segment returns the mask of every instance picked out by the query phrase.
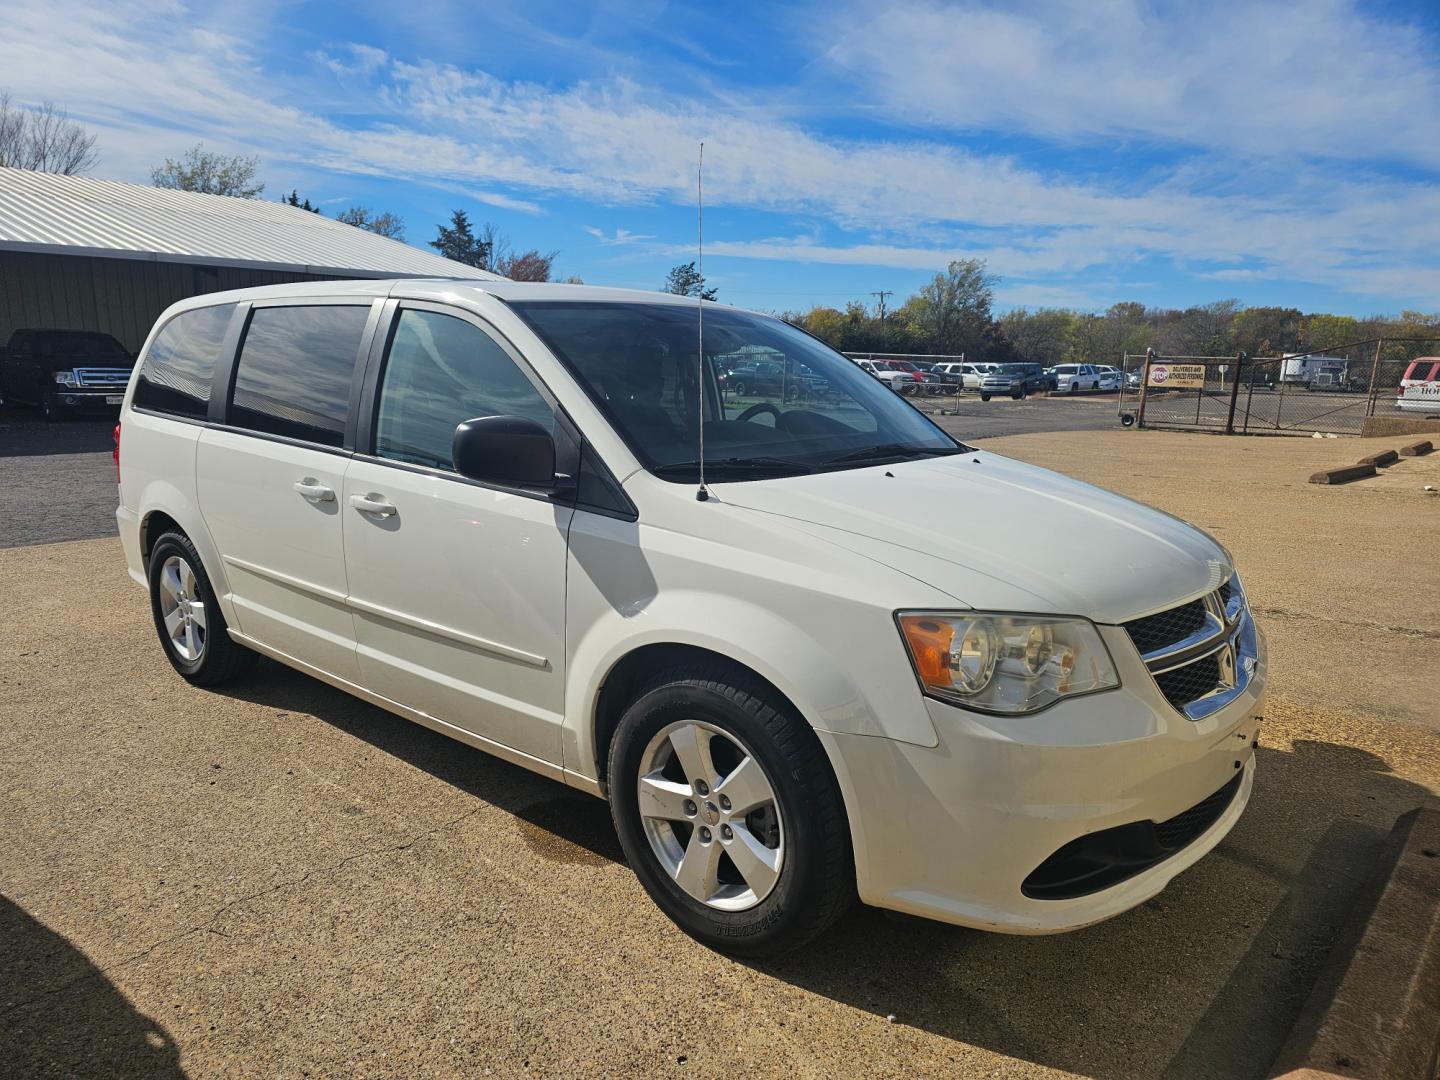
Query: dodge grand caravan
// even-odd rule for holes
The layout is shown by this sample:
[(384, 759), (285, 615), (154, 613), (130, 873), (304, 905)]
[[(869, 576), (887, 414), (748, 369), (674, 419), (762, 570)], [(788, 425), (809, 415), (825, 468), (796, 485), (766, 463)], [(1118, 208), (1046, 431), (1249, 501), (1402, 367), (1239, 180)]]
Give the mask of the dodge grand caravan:
[[(813, 938), (853, 900), (997, 932), (1048, 933), (1091, 924), (1138, 905), (1217, 845), (1250, 799), (1266, 666), (1265, 645), (1227, 550), (1183, 521), (1095, 488), (958, 442), (846, 358), (780, 320), (706, 303), (701, 333), (694, 299), (604, 289), (491, 281), (409, 281), (296, 284), (200, 297), (173, 305), (154, 327), (127, 391), (117, 435), (118, 519), (130, 575), (148, 590), (159, 641), (179, 675), (201, 687), (239, 676), (262, 654), (444, 734), (607, 800), (629, 864), (660, 908), (694, 938), (734, 953), (769, 953)], [(721, 393), (716, 358), (746, 350), (806, 367), (830, 386), (823, 402)], [(1056, 559), (1061, 546), (1105, 558)]]

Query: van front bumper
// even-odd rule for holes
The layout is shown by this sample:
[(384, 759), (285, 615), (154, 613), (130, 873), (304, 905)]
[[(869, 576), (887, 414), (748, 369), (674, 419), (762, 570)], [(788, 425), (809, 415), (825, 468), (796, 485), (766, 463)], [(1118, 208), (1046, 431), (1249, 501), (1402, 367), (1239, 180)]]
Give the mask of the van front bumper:
[(817, 732), (837, 771), (850, 820), (860, 898), (868, 904), (961, 925), (1017, 934), (1045, 934), (1080, 928), (1122, 913), (1160, 892), (1177, 875), (1213, 849), (1237, 823), (1251, 796), (1266, 676), (1265, 638), (1259, 635), (1257, 669), (1243, 692), (1224, 708), (1198, 721), (1187, 719), (1167, 704), (1127, 641), (1107, 640), (1121, 673), (1121, 689), (1069, 700), (1033, 716), (1002, 719), (926, 700), (939, 743), (929, 748), (878, 737)]

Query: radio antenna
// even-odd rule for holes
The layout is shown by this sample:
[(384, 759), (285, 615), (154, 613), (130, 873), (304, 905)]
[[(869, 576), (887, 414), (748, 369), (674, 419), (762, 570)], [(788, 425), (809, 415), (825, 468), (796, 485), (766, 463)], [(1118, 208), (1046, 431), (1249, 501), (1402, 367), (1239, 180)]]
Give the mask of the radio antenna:
[(697, 352), (697, 398), (699, 405), (698, 442), (699, 446), (698, 465), (699, 486), (696, 497), (698, 501), (707, 501), (710, 497), (705, 481), (705, 451), (704, 432), (706, 404), (705, 399), (705, 367), (703, 345), (703, 314), (704, 292), (703, 259), (703, 140), (699, 146), (699, 158), (697, 166), (697, 272), (699, 280), (697, 287), (697, 327), (698, 331)]

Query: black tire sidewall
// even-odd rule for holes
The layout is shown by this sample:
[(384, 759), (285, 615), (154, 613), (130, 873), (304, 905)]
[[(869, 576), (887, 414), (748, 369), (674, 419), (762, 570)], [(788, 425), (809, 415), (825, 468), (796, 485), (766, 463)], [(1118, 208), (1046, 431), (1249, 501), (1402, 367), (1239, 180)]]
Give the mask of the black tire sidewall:
[[(609, 795), (616, 829), (633, 871), (659, 907), (688, 934), (706, 944), (731, 952), (770, 951), (784, 941), (790, 927), (801, 918), (823, 879), (824, 838), (795, 767), (761, 723), (724, 694), (700, 683), (678, 682), (656, 687), (626, 709), (612, 745)], [(640, 819), (635, 785), (642, 755), (654, 736), (668, 724), (686, 719), (708, 723), (735, 736), (761, 764), (777, 796), (786, 856), (778, 883), (760, 904), (741, 913), (710, 909), (684, 892), (655, 857)]]
[[(188, 539), (176, 533), (167, 533), (158, 539), (151, 552), (147, 569), (153, 620), (165, 654), (177, 672), (189, 680), (201, 676), (212, 661), (217, 651), (214, 647), (215, 635), (225, 633), (225, 622), (207, 575), (198, 554)], [(192, 661), (182, 658), (174, 649), (165, 630), (160, 601), (159, 574), (164, 562), (172, 556), (179, 556), (187, 562), (194, 574), (206, 614), (206, 640), (199, 659)]]

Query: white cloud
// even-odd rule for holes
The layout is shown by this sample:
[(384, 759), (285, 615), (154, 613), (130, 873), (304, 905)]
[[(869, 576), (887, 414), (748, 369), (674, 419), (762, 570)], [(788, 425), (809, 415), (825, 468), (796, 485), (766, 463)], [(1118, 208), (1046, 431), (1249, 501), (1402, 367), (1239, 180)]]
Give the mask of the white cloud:
[(903, 118), (968, 130), (1013, 131), (1069, 143), (1138, 136), (1172, 143), (1267, 156), (1405, 161), (1440, 166), (1440, 79), (1426, 37), (1418, 28), (1346, 0), (1229, 0), (1200, 4), (1158, 4), (1144, 0), (1090, 0), (940, 3), (935, 0), (894, 0), (880, 8), (849, 3), (830, 8), (817, 33), (831, 41), (826, 58), (853, 78), (857, 91)]
[[(706, 140), (706, 206), (756, 209), (824, 225), (841, 240), (716, 238), (706, 250), (735, 257), (931, 269), (955, 257), (981, 255), (1017, 289), (1046, 287), (1050, 277), (1116, 271), (1153, 258), (1175, 261), (1195, 274), (1255, 273), (1407, 302), (1439, 292), (1440, 194), (1433, 185), (1366, 174), (1359, 166), (1300, 160), (1256, 167), (1216, 154), (1162, 173), (1083, 181), (938, 139), (846, 140), (823, 136), (758, 104), (676, 99), (622, 79), (557, 88), (503, 81), (485, 72), (426, 61), (404, 62), (368, 45), (338, 46), (280, 80), (266, 74), (264, 20), (247, 21), (244, 41), (174, 5), (160, 10), (134, 0), (83, 10), (62, 1), (12, 10), (0, 48), (0, 69), (17, 97), (43, 97), (62, 87), (71, 113), (100, 131), (105, 174), (143, 180), (147, 166), (201, 138), (214, 150), (259, 153), (268, 164), (422, 183), (532, 214), (549, 198), (575, 198), (602, 205), (691, 204), (697, 143)], [(1302, 139), (1318, 139), (1330, 108), (1340, 126), (1359, 122), (1307, 68), (1290, 74), (1320, 97), (1297, 101), (1259, 85), (1254, 118), (1226, 135), (1241, 110), (1225, 77), (1255, 88), (1255, 63), (1219, 62), (1208, 40), (1194, 46), (1213, 60), (1214, 95), (1199, 96), (1204, 80), (1177, 57), (1176, 36), (1129, 0), (1114, 0), (1096, 16), (1091, 4), (1059, 9), (1041, 28), (1034, 16), (906, 2), (840, 42), (830, 52), (837, 63), (878, 65), (865, 81), (935, 123), (1018, 127), (1060, 138), (1140, 132), (1159, 138), (1188, 117), (1190, 137), (1242, 149), (1279, 124), (1272, 114), (1289, 104)], [(1434, 83), (1433, 69), (1418, 65), (1359, 98), (1387, 121), (1403, 105), (1411, 114), (1403, 129), (1418, 139), (1433, 128), (1435, 105), (1414, 98)], [(890, 40), (898, 25), (919, 36), (904, 72), (875, 53), (870, 41)], [(1303, 8), (1333, 30), (1358, 25), (1350, 7), (1328, 0)], [(1288, 24), (1283, 11), (1266, 7), (1254, 28), (1261, 41), (1273, 41)], [(650, 238), (588, 227), (606, 245), (633, 245)], [(1371, 72), (1372, 42), (1357, 44), (1354, 71)], [(1240, 31), (1226, 8), (1215, 24), (1225, 42)], [(1325, 65), (1336, 86), (1354, 88), (1344, 65)], [(962, 63), (943, 64), (946, 44), (957, 43)], [(1313, 45), (1313, 33), (1301, 27), (1296, 40)]]
[(638, 244), (655, 239), (652, 235), (632, 233), (629, 229), (617, 228), (612, 235), (607, 235), (602, 228), (587, 225), (582, 227), (583, 231), (595, 238), (602, 244), (609, 246), (624, 246)]

